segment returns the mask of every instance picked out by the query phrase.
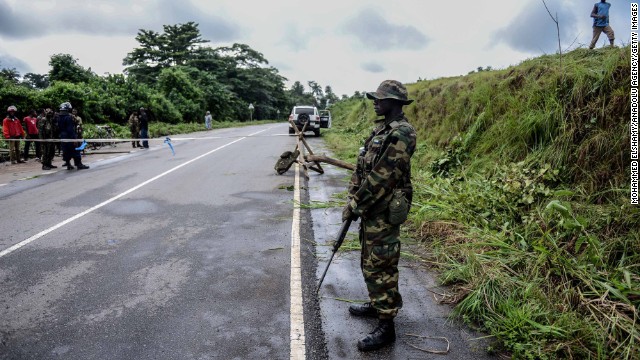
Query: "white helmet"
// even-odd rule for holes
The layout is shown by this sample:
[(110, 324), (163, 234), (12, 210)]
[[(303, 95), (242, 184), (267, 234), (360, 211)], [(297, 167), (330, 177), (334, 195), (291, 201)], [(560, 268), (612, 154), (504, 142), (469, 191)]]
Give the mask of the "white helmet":
[(16, 106), (12, 105), (7, 108), (7, 112), (13, 111), (17, 111), (17, 110)]
[(61, 104), (59, 108), (60, 111), (68, 111), (72, 110), (72, 106), (69, 102), (65, 102)]

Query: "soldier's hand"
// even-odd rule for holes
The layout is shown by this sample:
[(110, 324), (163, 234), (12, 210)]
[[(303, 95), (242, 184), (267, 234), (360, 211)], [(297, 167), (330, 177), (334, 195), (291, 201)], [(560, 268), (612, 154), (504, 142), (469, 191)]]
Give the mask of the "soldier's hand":
[(343, 210), (342, 215), (342, 220), (343, 222), (350, 219), (355, 222), (358, 218), (359, 217), (355, 214), (354, 214), (352, 209), (350, 205), (348, 203)]

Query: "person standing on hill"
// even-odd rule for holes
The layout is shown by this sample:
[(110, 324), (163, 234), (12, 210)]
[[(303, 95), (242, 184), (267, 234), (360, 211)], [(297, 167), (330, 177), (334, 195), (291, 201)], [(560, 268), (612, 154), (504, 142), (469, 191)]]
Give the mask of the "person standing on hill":
[(588, 49), (593, 49), (595, 46), (602, 32), (606, 34), (610, 42), (610, 46), (613, 47), (615, 38), (614, 31), (609, 24), (609, 11), (611, 4), (606, 2), (606, 0), (601, 0), (600, 2), (595, 4), (593, 8), (592, 12), (590, 16), (594, 19), (593, 22), (593, 35), (591, 43)]
[[(32, 110), (29, 116), (24, 117), (23, 121), (26, 129), (26, 139), (23, 154), (24, 160), (27, 161), (29, 156), (29, 152), (32, 142), (27, 139), (39, 139), (39, 132), (37, 126), (37, 114), (36, 110)], [(37, 161), (41, 161), (41, 145), (39, 141), (34, 142), (36, 157)]]
[(25, 134), (19, 119), (15, 115), (17, 111), (17, 107), (12, 105), (7, 108), (8, 115), (3, 121), (3, 134), (5, 139), (9, 140), (8, 143), (10, 155), (10, 160), (12, 164), (21, 163), (25, 163), (20, 158), (20, 139), (24, 138)]
[(145, 107), (141, 107), (139, 110), (139, 115), (138, 117), (140, 129), (140, 138), (143, 139), (142, 143), (142, 147), (146, 149), (150, 148), (149, 147), (148, 142), (146, 139), (148, 139), (148, 117), (146, 113)]
[(370, 301), (366, 303), (350, 305), (349, 311), (353, 316), (378, 318), (379, 324), (368, 336), (358, 342), (357, 346), (360, 351), (372, 351), (393, 343), (396, 339), (394, 319), (403, 304), (398, 285), (399, 277), (398, 264), (400, 256), (400, 226), (406, 219), (412, 200), (411, 167), (410, 160), (416, 148), (416, 132), (405, 116), (402, 108), (414, 101), (408, 99), (408, 93), (403, 84), (394, 80), (386, 80), (381, 83), (376, 92), (366, 92), (367, 98), (372, 99), (376, 115), (385, 117), (375, 120), (376, 127), (365, 142), (349, 185), (348, 193), (349, 201), (342, 214), (343, 221), (361, 218), (359, 235), (361, 246), (361, 267)]

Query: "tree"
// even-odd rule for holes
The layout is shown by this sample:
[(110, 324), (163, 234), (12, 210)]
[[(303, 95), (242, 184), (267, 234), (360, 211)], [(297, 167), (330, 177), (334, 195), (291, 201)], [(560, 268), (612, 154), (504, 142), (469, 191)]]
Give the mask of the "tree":
[(163, 95), (174, 104), (177, 110), (181, 113), (183, 118), (189, 122), (197, 121), (202, 111), (204, 103), (204, 94), (190, 77), (185, 69), (178, 67), (170, 67), (162, 70), (158, 79), (158, 88)]
[(73, 56), (69, 54), (56, 54), (50, 57), (49, 65), (52, 67), (49, 73), (49, 81), (64, 81), (74, 83), (88, 82), (95, 74), (92, 73), (90, 69), (85, 69), (77, 63), (77, 59), (73, 58)]
[(225, 57), (232, 59), (236, 66), (242, 68), (257, 68), (264, 65), (268, 65), (268, 61), (264, 58), (263, 54), (253, 49), (249, 45), (243, 44), (235, 43), (230, 47), (221, 47), (216, 49), (216, 52)]
[(311, 90), (311, 92), (314, 98), (314, 106), (318, 107), (322, 107), (321, 106), (322, 99), (324, 95), (323, 94), (322, 88), (317, 82), (313, 81), (308, 81), (308, 84)]
[(22, 83), (33, 89), (44, 89), (48, 87), (50, 83), (48, 75), (46, 74), (28, 73), (24, 75)]
[(20, 73), (14, 68), (4, 68), (0, 70), (0, 77), (14, 84), (18, 84), (19, 82), (20, 77)]
[(304, 85), (301, 84), (300, 81), (295, 81), (291, 89), (291, 93), (295, 95), (297, 95), (301, 97), (304, 96)]
[(163, 25), (164, 32), (160, 33), (150, 30), (140, 29), (135, 39), (139, 42), (139, 47), (130, 52), (123, 60), (123, 65), (127, 66), (125, 73), (135, 77), (140, 81), (147, 83), (154, 83), (163, 69), (178, 65), (186, 65), (188, 61), (198, 57), (199, 44), (209, 42), (206, 40), (202, 39), (198, 28), (198, 24), (193, 22), (189, 22), (185, 24), (169, 25)]
[(328, 85), (327, 85), (324, 92), (325, 94), (323, 101), (323, 106), (328, 107), (332, 104), (334, 104), (339, 101), (339, 100), (338, 96), (334, 93), (333, 94), (332, 87)]

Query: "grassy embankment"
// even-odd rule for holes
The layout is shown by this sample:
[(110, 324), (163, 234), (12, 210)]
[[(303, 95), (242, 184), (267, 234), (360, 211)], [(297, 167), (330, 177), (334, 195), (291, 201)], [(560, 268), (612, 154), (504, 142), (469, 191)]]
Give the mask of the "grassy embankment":
[[(420, 82), (408, 86), (414, 103), (404, 109), (419, 135), (418, 149), (413, 159), (414, 203), (408, 227), (410, 234), (428, 248), (445, 284), (451, 285), (451, 292), (442, 300), (456, 304), (455, 313), (463, 319), (479, 325), (516, 358), (640, 359), (640, 208), (629, 205), (630, 151), (630, 55), (628, 47), (593, 51), (579, 49), (562, 56), (543, 56), (506, 69)], [(333, 105), (334, 128), (325, 136), (339, 157), (354, 162), (357, 149), (370, 131), (374, 115), (370, 101), (350, 100)]]

